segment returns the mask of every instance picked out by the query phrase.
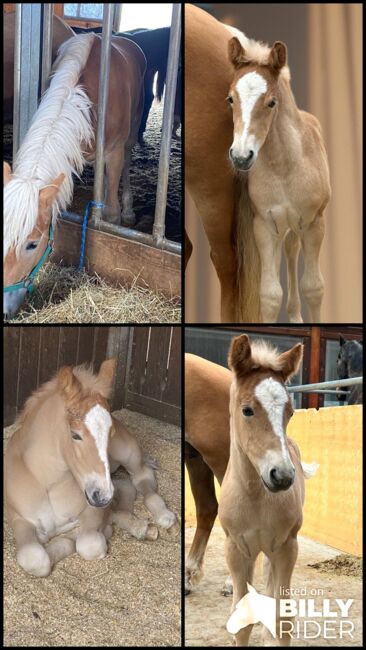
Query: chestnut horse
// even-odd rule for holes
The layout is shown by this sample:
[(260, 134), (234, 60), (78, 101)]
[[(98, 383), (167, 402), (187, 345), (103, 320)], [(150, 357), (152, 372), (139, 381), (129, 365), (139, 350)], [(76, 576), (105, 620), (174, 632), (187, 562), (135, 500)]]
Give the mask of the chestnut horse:
[(255, 242), (259, 253), (261, 264), (260, 297), (262, 322), (276, 322), (282, 302), (283, 293), (279, 278), (282, 247), (285, 238), (288, 273), (288, 293), (287, 308), (290, 322), (302, 322), (297, 273), (300, 239), (302, 245), (304, 261), (304, 271), (301, 281), (301, 287), (308, 305), (312, 322), (318, 323), (322, 320), (320, 312), (324, 289), (324, 283), (319, 266), (319, 255), (324, 233), (324, 211), (330, 198), (329, 168), (319, 121), (312, 115), (298, 109), (290, 85), (290, 74), (287, 65), (287, 48), (282, 42), (276, 42), (271, 49), (263, 44), (248, 40), (244, 47), (238, 37), (232, 37), (228, 46), (230, 60), (233, 65), (233, 78), (227, 98), (233, 110), (234, 137), (229, 154), (235, 168), (247, 176)]
[[(95, 375), (85, 366), (61, 368), (53, 379), (42, 386), (28, 399), (16, 422), (17, 428), (9, 441), (5, 455), (5, 496), (8, 521), (14, 532), (17, 550), (17, 561), (24, 570), (37, 577), (47, 577), (57, 561), (75, 552), (86, 560), (101, 559), (107, 554), (107, 541), (111, 537), (113, 522), (137, 538), (155, 540), (159, 534), (156, 526), (132, 514), (137, 491), (143, 495), (145, 505), (152, 514), (156, 525), (174, 532), (179, 527), (174, 513), (170, 511), (157, 493), (152, 460), (143, 460), (143, 454), (137, 442), (120, 421), (111, 415), (108, 399), (114, 381), (115, 359), (102, 362), (99, 374)], [(121, 465), (128, 471), (129, 479), (113, 480), (110, 474)]]
[[(13, 315), (18, 310), (27, 292), (27, 279), (42, 257), (49, 241), (50, 225), (54, 226), (58, 212), (70, 205), (73, 189), (72, 173), (80, 173), (87, 162), (93, 162), (95, 157), (95, 134), (97, 122), (96, 109), (98, 97), (101, 50), (101, 38), (93, 33), (73, 37), (64, 43), (54, 64), (50, 85), (43, 97), (15, 159), (12, 173), (8, 164), (4, 163), (4, 235), (5, 243), (4, 284), (7, 290), (4, 296), (4, 314)], [(112, 38), (108, 102), (105, 135), (105, 152), (106, 186), (104, 218), (112, 223), (120, 223), (121, 216), (118, 192), (120, 178), (123, 169), (122, 222), (130, 224), (134, 223), (129, 176), (131, 149), (137, 138), (143, 105), (143, 83), (146, 61), (141, 49), (132, 41), (121, 38)]]
[[(233, 68), (228, 56), (228, 43), (232, 36), (231, 30), (204, 11), (192, 5), (185, 5), (185, 169), (186, 187), (195, 204), (202, 221), (210, 245), (211, 257), (221, 286), (221, 322), (260, 322), (259, 284), (260, 280), (260, 264), (254, 238), (251, 216), (248, 210), (248, 199), (245, 178), (238, 182), (234, 168), (229, 158), (229, 151), (232, 140), (232, 115), (226, 100), (233, 75)], [(192, 245), (186, 233), (185, 240), (185, 266), (188, 262), (192, 251)]]

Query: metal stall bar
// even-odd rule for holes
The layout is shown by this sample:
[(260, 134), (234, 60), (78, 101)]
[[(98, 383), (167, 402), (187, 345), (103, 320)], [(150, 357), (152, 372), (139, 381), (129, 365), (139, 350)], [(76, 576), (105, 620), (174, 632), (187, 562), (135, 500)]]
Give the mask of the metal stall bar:
[(116, 33), (120, 31), (120, 26), (122, 11), (122, 3), (116, 3), (115, 6), (114, 10), (113, 29)]
[(172, 134), (173, 118), (179, 61), (181, 30), (181, 5), (175, 2), (173, 6), (171, 27), (168, 60), (166, 82), (166, 88), (164, 106), (162, 127), (161, 148), (159, 160), (158, 177), (153, 233), (153, 237), (155, 245), (159, 246), (163, 240), (165, 235), (165, 219), (169, 171), (169, 162)]
[[(181, 244), (170, 241), (164, 238), (160, 244), (155, 243), (151, 234), (145, 233), (128, 228), (109, 223), (105, 221), (98, 222), (98, 230), (99, 230), (123, 237), (127, 239), (151, 246), (177, 254), (181, 254)], [(83, 221), (83, 217), (67, 211), (63, 211), (62, 215), (65, 220), (81, 225)], [(91, 223), (89, 227), (93, 227), (95, 224)]]
[(316, 383), (303, 385), (293, 386), (289, 386), (288, 389), (289, 393), (296, 392), (311, 392), (316, 391), (320, 389), (335, 388), (340, 387), (351, 386), (363, 383), (363, 377), (353, 377), (355, 378), (342, 379)]
[(15, 32), (14, 71), (14, 98), (13, 121), (13, 160), (26, 134), (32, 117), (38, 106), (38, 99), (40, 75), (41, 41), (41, 30), (42, 4), (16, 3)]
[(53, 3), (43, 3), (44, 10), (43, 13), (43, 30), (42, 53), (41, 89), (41, 94), (43, 94), (47, 87), (52, 65), (52, 52), (53, 30)]
[[(109, 85), (111, 41), (114, 7), (114, 3), (106, 3), (103, 9), (103, 23), (99, 85), (98, 96), (97, 121), (96, 146), (96, 153), (94, 169), (94, 202), (99, 204), (103, 202), (104, 196), (104, 138)], [(102, 217), (102, 208), (98, 207), (93, 207), (92, 214), (92, 223), (96, 225), (100, 224)]]

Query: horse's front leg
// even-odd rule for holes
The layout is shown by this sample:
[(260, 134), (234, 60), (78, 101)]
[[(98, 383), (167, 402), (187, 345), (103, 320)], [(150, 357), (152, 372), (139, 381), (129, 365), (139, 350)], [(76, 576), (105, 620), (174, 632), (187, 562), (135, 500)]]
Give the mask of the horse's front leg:
[(302, 243), (304, 259), (304, 273), (302, 277), (300, 285), (310, 310), (311, 322), (316, 323), (321, 323), (321, 305), (324, 293), (324, 282), (320, 271), (319, 260), (320, 250), (324, 235), (324, 218), (322, 214), (318, 214), (310, 225), (302, 237)]
[(105, 180), (106, 189), (105, 194), (105, 207), (103, 211), (104, 218), (107, 222), (118, 225), (121, 225), (121, 207), (118, 198), (119, 185), (125, 158), (124, 142), (119, 142), (106, 156), (105, 165), (106, 169)]
[(87, 560), (103, 559), (107, 553), (107, 542), (106, 537), (102, 530), (108, 531), (109, 518), (108, 515), (109, 509), (98, 508), (87, 505), (80, 518), (80, 527), (77, 533), (76, 540), (76, 552), (82, 557)]
[(141, 540), (145, 539), (150, 540), (156, 540), (158, 536), (158, 532), (157, 528), (146, 520), (138, 518), (133, 514), (135, 501), (137, 492), (130, 479), (118, 479), (113, 481), (115, 489), (115, 495), (113, 501), (113, 511), (112, 520), (121, 528), (137, 539)]
[(280, 646), (291, 646), (291, 633), (293, 626), (294, 617), (288, 616), (279, 618), (280, 610), (279, 602), (281, 598), (288, 598), (290, 592), (286, 591), (290, 589), (291, 585), (291, 579), (298, 553), (298, 545), (297, 538), (289, 537), (285, 544), (282, 545), (271, 559), (274, 592), (273, 594), (277, 601), (276, 610), (276, 633), (279, 640)]
[(260, 258), (261, 265), (260, 299), (261, 305), (262, 321), (265, 323), (276, 323), (282, 302), (283, 292), (279, 278), (283, 235), (278, 231), (275, 223), (268, 223), (266, 219), (257, 214), (254, 219), (254, 234)]
[(53, 540), (48, 544), (47, 549), (40, 543), (37, 536), (35, 527), (29, 522), (21, 518), (17, 518), (12, 522), (15, 538), (17, 550), (17, 560), (20, 566), (28, 573), (37, 577), (45, 577), (50, 574), (53, 566), (59, 561), (75, 552), (75, 545), (74, 541), (68, 538), (61, 538)]
[(302, 323), (301, 308), (298, 283), (298, 260), (300, 249), (300, 240), (298, 235), (290, 229), (285, 238), (284, 245), (287, 264), (288, 295), (287, 300), (287, 311), (290, 324), (291, 323)]
[[(225, 555), (232, 579), (233, 587), (233, 596), (231, 614), (235, 609), (237, 604), (248, 591), (247, 583), (252, 584), (255, 558), (250, 559), (242, 552), (234, 541), (230, 537), (226, 537), (225, 546)], [(250, 624), (240, 630), (235, 635), (235, 640), (236, 646), (247, 647), (248, 643), (253, 626), (254, 625)]]

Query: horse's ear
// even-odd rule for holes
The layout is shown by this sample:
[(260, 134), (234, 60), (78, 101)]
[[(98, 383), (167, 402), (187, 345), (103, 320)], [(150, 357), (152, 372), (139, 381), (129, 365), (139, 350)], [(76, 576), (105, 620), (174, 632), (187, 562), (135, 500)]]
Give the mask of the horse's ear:
[(231, 62), (235, 68), (239, 68), (250, 61), (247, 55), (245, 50), (237, 37), (232, 37), (228, 43), (228, 50), (229, 58)]
[(303, 354), (303, 344), (299, 343), (294, 346), (294, 347), (287, 351), (281, 354), (278, 360), (279, 367), (281, 368), (281, 372), (285, 381), (289, 380), (292, 376), (296, 374), (300, 366), (302, 360)]
[(343, 346), (345, 343), (346, 341), (340, 334), (339, 338), (339, 342), (340, 346)]
[(269, 55), (268, 64), (277, 75), (286, 64), (287, 60), (287, 49), (285, 44), (279, 41), (276, 41), (273, 46), (271, 50)]
[(63, 394), (67, 401), (72, 400), (75, 396), (81, 389), (81, 385), (78, 379), (74, 375), (72, 367), (66, 366), (60, 369), (57, 376), (58, 383), (58, 387)]
[(11, 168), (9, 164), (6, 162), (4, 162), (3, 165), (3, 170), (4, 178), (3, 182), (5, 186), (9, 181), (10, 181), (12, 176), (11, 172)]
[(242, 334), (242, 335), (233, 339), (229, 350), (228, 361), (229, 368), (239, 376), (244, 375), (251, 370), (252, 366), (251, 348), (249, 338), (246, 334)]
[(60, 187), (65, 179), (65, 174), (61, 173), (58, 177), (45, 187), (40, 190), (39, 197), (40, 207), (45, 208), (49, 208), (54, 202), (59, 191)]
[(98, 378), (103, 380), (106, 388), (106, 398), (109, 394), (113, 385), (116, 371), (117, 362), (117, 358), (112, 358), (102, 362), (98, 375)]

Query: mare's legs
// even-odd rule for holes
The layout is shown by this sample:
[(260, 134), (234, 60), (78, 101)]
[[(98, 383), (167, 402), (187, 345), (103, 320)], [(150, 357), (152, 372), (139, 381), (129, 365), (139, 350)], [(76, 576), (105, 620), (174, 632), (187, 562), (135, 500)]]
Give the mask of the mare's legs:
[(218, 505), (215, 493), (213, 473), (204, 461), (200, 454), (196, 452), (197, 455), (186, 454), (185, 460), (188, 472), (196, 509), (196, 518), (197, 524), (195, 534), (185, 565), (185, 593), (189, 594), (192, 587), (200, 581), (203, 575), (202, 568), (204, 556), (208, 541), (218, 510)]
[[(271, 559), (271, 563), (272, 569), (274, 590), (273, 595), (279, 601), (285, 592), (285, 590), (290, 588), (291, 584), (291, 578), (296, 561), (298, 552), (298, 545), (297, 538), (289, 537), (287, 541), (281, 546)], [(285, 617), (281, 617), (282, 626), (282, 638), (279, 638), (280, 646), (287, 646), (291, 645), (291, 635), (284, 633), (286, 631), (291, 632), (291, 627), (294, 617), (289, 616)], [(279, 604), (277, 601), (277, 620), (276, 624), (277, 630), (277, 637), (279, 637), (280, 632), (279, 609)]]
[(118, 192), (121, 175), (124, 164), (125, 150), (124, 143), (121, 141), (116, 144), (112, 151), (107, 154), (105, 162), (106, 168), (106, 188), (105, 201), (106, 207), (103, 212), (105, 220), (116, 225), (120, 225), (121, 221), (121, 209), (118, 197)]
[(112, 521), (138, 539), (156, 540), (158, 536), (158, 532), (157, 528), (146, 520), (137, 518), (133, 513), (136, 496), (137, 492), (130, 479), (119, 479), (113, 481), (115, 489), (115, 495), (113, 505), (113, 510)]
[[(254, 567), (255, 558), (249, 560), (241, 551), (236, 544), (232, 541), (230, 537), (227, 537), (225, 543), (225, 555), (232, 579), (233, 585), (233, 596), (231, 613), (234, 611), (237, 604), (248, 591), (247, 586), (247, 582), (252, 584), (252, 580)], [(239, 631), (235, 636), (235, 642), (237, 646), (247, 646), (253, 625), (249, 625)]]
[(301, 307), (298, 284), (298, 260), (300, 249), (300, 240), (298, 235), (294, 231), (289, 230), (285, 238), (284, 245), (286, 257), (287, 265), (288, 294), (287, 303), (287, 311), (290, 323), (302, 323), (303, 321), (301, 315)]
[(53, 540), (49, 543), (46, 550), (38, 540), (35, 527), (24, 519), (19, 518), (12, 521), (12, 525), (14, 532), (17, 550), (17, 560), (19, 564), (26, 572), (37, 577), (44, 577), (49, 575), (53, 565), (62, 559), (75, 552), (75, 544), (72, 539), (65, 538), (61, 538)]
[(310, 310), (311, 322), (316, 323), (321, 323), (321, 316), (320, 312), (324, 291), (324, 282), (320, 271), (319, 262), (319, 258), (320, 250), (324, 235), (324, 218), (322, 214), (318, 214), (315, 218), (306, 231), (302, 236), (302, 243), (304, 259), (304, 273), (302, 277), (300, 285)]
[(153, 469), (147, 464), (143, 462), (142, 453), (136, 440), (129, 435), (126, 441), (127, 431), (123, 432), (125, 437), (119, 436), (118, 428), (110, 442), (109, 454), (112, 459), (119, 462), (129, 473), (133, 484), (139, 493), (143, 494), (144, 502), (148, 510), (152, 513), (155, 523), (163, 528), (175, 530), (177, 526), (177, 520), (175, 514), (168, 509), (164, 501), (156, 492), (157, 486)]
[(154, 71), (148, 69), (145, 74), (144, 81), (144, 102), (143, 111), (139, 128), (138, 135), (138, 140), (141, 144), (144, 142), (143, 137), (145, 131), (148, 118), (151, 107), (154, 97), (153, 93), (153, 89)]
[(133, 143), (127, 142), (125, 146), (125, 155), (123, 171), (122, 178), (123, 189), (122, 198), (122, 224), (128, 226), (134, 225), (136, 221), (135, 215), (133, 209), (133, 199), (130, 182), (130, 173), (131, 155)]
[(192, 243), (191, 242), (185, 230), (185, 238), (184, 255), (185, 271), (187, 266), (187, 265), (192, 253), (193, 249)]
[[(80, 517), (80, 528), (77, 534), (76, 541), (76, 552), (82, 557), (87, 560), (103, 559), (107, 553), (107, 543), (105, 535), (101, 531), (108, 530), (108, 526), (106, 527), (108, 517), (107, 516), (108, 511), (103, 508), (97, 508), (88, 505), (84, 510)], [(108, 538), (111, 535), (107, 534)]]
[(261, 262), (261, 272), (260, 295), (262, 319), (263, 323), (272, 323), (276, 322), (281, 305), (283, 293), (279, 278), (281, 257), (282, 241), (282, 236), (275, 229), (275, 225), (271, 227), (264, 218), (257, 214), (254, 219), (254, 234)]

